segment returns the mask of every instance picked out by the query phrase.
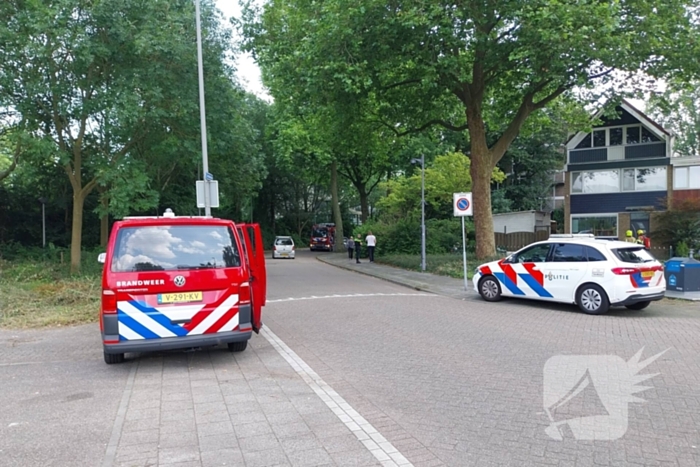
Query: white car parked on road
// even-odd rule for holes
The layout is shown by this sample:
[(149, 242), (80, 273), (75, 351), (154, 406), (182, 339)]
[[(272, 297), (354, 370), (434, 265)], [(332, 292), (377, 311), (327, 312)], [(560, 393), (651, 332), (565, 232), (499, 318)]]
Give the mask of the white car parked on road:
[(486, 301), (498, 301), (502, 296), (533, 299), (576, 304), (587, 314), (603, 314), (612, 306), (623, 306), (635, 310), (645, 309), (652, 301), (663, 299), (666, 288), (663, 267), (643, 246), (626, 242), (597, 239), (590, 235), (553, 235), (549, 240), (532, 244), (499, 261), (483, 264), (477, 268), (473, 280), (475, 289)]
[(286, 236), (277, 236), (273, 246), (272, 259), (284, 258), (288, 258), (295, 259), (295, 246), (292, 237)]

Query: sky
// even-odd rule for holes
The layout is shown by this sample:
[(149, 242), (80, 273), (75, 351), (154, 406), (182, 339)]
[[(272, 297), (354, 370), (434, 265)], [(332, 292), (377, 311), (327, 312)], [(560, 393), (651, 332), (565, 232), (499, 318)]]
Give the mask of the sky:
[[(260, 70), (257, 64), (249, 54), (240, 53), (237, 57), (236, 61), (237, 75), (240, 83), (246, 90), (253, 93), (262, 98), (269, 100), (270, 98), (261, 81)], [(240, 15), (240, 9), (239, 0), (216, 0), (216, 6), (222, 12), (226, 18), (237, 17)]]

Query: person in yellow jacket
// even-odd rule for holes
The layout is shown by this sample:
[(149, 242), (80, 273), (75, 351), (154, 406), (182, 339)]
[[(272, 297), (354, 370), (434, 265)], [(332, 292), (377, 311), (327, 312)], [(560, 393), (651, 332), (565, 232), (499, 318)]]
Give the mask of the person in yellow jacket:
[(627, 230), (626, 232), (626, 236), (624, 241), (630, 243), (636, 243), (636, 241), (634, 237), (633, 232), (632, 230)]

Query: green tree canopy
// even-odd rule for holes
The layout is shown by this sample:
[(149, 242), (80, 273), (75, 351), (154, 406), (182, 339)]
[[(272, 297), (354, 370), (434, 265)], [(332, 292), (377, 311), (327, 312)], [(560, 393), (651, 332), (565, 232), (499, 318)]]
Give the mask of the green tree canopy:
[[(267, 4), (258, 21), (254, 21), (252, 11), (244, 32), (263, 69), (263, 79), (287, 84), (271, 89), (299, 102), (344, 102), (350, 94), (376, 103), (376, 118), (397, 134), (419, 131), (434, 125), (469, 133), (472, 181), (476, 199), (474, 217), (477, 231), (477, 253), (480, 258), (492, 255), (495, 249), (491, 216), (490, 186), (492, 170), (504, 155), (529, 116), (576, 87), (605, 87), (615, 71), (656, 76), (696, 70), (698, 46), (691, 13), (693, 0), (673, 0), (661, 3), (650, 0), (622, 0), (615, 2), (534, 0), (528, 1), (504, 0), (458, 4), (447, 2), (360, 0), (351, 3), (340, 1), (278, 0)], [(494, 141), (488, 141), (490, 116), (498, 116), (502, 130)]]

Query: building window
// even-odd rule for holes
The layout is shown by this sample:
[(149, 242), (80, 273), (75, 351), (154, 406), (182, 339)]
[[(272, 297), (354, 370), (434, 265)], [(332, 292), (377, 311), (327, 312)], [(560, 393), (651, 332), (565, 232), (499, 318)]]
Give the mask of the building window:
[(596, 236), (602, 236), (617, 237), (617, 215), (598, 215), (596, 216), (572, 216), (571, 230), (573, 234), (592, 234)]
[(605, 147), (606, 145), (606, 130), (595, 130), (593, 133), (593, 147)]
[(576, 146), (576, 149), (583, 149), (590, 148), (592, 139), (591, 135), (590, 133), (585, 136), (584, 137), (580, 143)]
[(572, 193), (610, 193), (620, 191), (619, 170), (611, 170), (609, 171), (581, 172), (574, 172), (572, 175), (573, 180), (572, 185)]
[(659, 191), (667, 189), (667, 184), (666, 167), (655, 167), (651, 168), (636, 169), (635, 186), (635, 191)]
[(623, 191), (635, 191), (635, 169), (623, 169), (623, 175), (622, 179), (623, 187), (622, 186)]
[(685, 189), (689, 188), (689, 183), (688, 176), (689, 168), (687, 167), (674, 168), (674, 189)]
[(674, 170), (674, 189), (700, 189), (700, 166), (691, 166), (689, 167), (676, 167)]
[(700, 166), (693, 166), (689, 168), (689, 188), (695, 189), (700, 188)]
[(575, 149), (585, 149), (612, 146), (620, 146), (624, 144), (629, 145), (634, 145), (642, 143), (652, 143), (662, 141), (652, 131), (641, 125), (632, 125), (632, 126), (597, 129), (585, 135), (582, 140), (578, 143)]
[(616, 128), (610, 128), (609, 130), (610, 146), (619, 146), (623, 144), (623, 127), (618, 127)]
[(645, 127), (641, 127), (641, 142), (644, 143), (648, 143), (659, 142), (660, 140), (659, 138), (646, 128)]
[[(573, 172), (571, 190), (572, 194), (585, 193), (613, 193), (623, 191), (629, 192), (634, 191), (663, 191), (667, 189), (666, 167), (649, 167), (651, 168), (619, 169), (604, 171), (580, 172)], [(691, 186), (694, 182), (700, 189), (700, 166), (690, 168), (698, 171), (690, 174)], [(679, 188), (680, 178), (677, 178), (675, 187)], [(675, 177), (679, 177), (677, 171)]]

